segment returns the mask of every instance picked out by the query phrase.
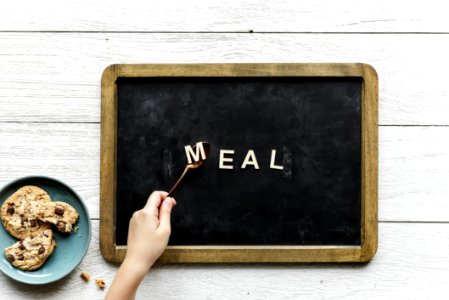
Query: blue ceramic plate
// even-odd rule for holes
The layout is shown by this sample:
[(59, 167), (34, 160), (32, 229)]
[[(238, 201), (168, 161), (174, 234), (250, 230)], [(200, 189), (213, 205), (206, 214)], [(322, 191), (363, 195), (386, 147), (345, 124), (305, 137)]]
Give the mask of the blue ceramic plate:
[(45, 284), (56, 281), (67, 275), (81, 262), (87, 251), (91, 237), (91, 223), (88, 211), (81, 199), (72, 189), (62, 182), (46, 177), (36, 176), (19, 179), (8, 184), (0, 190), (0, 205), (2, 205), (7, 198), (21, 187), (25, 185), (35, 185), (45, 190), (50, 196), (53, 201), (63, 201), (73, 206), (79, 212), (79, 219), (75, 226), (78, 226), (78, 230), (69, 234), (61, 234), (55, 228), (53, 230), (57, 246), (52, 254), (41, 268), (35, 271), (24, 271), (14, 268), (6, 259), (3, 253), (3, 249), (15, 243), (17, 240), (8, 234), (0, 222), (0, 269), (8, 276), (18, 281), (29, 284)]

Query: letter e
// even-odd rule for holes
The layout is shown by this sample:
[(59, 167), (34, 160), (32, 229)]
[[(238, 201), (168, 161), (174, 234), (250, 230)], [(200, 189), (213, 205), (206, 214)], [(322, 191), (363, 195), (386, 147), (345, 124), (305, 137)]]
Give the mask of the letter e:
[(225, 165), (224, 162), (228, 162), (232, 163), (233, 162), (233, 158), (225, 158), (224, 155), (227, 154), (234, 154), (234, 150), (220, 150), (219, 163), (219, 169), (233, 169), (233, 165)]

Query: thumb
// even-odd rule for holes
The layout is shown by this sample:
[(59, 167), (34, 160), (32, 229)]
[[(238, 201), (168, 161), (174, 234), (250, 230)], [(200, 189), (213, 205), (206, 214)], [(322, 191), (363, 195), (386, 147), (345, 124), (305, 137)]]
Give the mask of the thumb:
[(166, 198), (165, 198), (161, 206), (160, 207), (159, 215), (160, 221), (159, 229), (166, 232), (170, 233), (171, 231), (171, 227), (170, 220), (172, 208), (174, 203), (175, 203), (173, 198), (169, 197), (168, 197)]

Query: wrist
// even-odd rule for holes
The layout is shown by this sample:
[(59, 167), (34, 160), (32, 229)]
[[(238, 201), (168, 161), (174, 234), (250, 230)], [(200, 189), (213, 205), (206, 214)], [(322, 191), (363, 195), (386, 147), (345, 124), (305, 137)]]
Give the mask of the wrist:
[(131, 260), (125, 258), (118, 271), (110, 287), (107, 295), (105, 299), (135, 299), (136, 292), (140, 284), (144, 278), (148, 269), (145, 270)]
[(126, 275), (129, 276), (135, 280), (141, 281), (145, 276), (148, 272), (151, 266), (152, 265), (148, 265), (136, 260), (128, 258), (125, 258), (125, 259), (122, 264), (121, 268)]

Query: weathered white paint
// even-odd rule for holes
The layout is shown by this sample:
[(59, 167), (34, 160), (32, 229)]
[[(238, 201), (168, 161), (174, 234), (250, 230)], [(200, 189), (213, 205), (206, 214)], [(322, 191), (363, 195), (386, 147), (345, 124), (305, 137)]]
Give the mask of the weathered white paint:
[[(447, 251), (449, 247), (449, 224), (399, 224), (381, 223), (379, 227), (380, 239), (378, 252), (373, 261), (366, 265), (345, 264), (341, 265), (320, 264), (316, 265), (299, 264), (275, 265), (191, 265), (157, 266), (148, 274), (138, 292), (138, 299), (328, 299), (446, 299), (449, 291), (449, 263)], [(66, 278), (59, 282), (45, 286), (30, 287), (6, 278), (4, 274), (0, 273), (1, 299), (99, 299), (105, 296), (105, 291), (100, 291), (92, 281), (96, 278), (103, 278), (109, 286), (117, 269), (117, 265), (106, 263), (100, 255), (98, 243), (98, 221), (93, 221), (93, 235), (89, 251), (82, 263)], [(80, 276), (81, 271), (87, 271), (93, 279), (86, 284)]]
[(380, 125), (449, 125), (449, 95), (446, 72), (449, 68), (449, 35), (397, 34), (216, 34), (88, 33), (0, 33), (0, 112), (0, 121), (100, 122), (100, 79), (104, 68), (113, 63), (183, 63), (241, 62), (363, 62), (372, 64), (378, 71), (380, 85)]
[(40, 124), (24, 123), (0, 123), (0, 187), (17, 178), (32, 175), (42, 175), (57, 178), (68, 184), (82, 197), (89, 209), (91, 217), (99, 218), (99, 196), (100, 128), (99, 124), (73, 124), (51, 123)]
[(258, 32), (403, 32), (449, 32), (449, 26), (446, 14), (446, 4), (445, 0), (410, 1), (406, 3), (399, 1), (380, 0), (367, 2), (352, 0), (331, 1), (327, 0), (308, 1), (286, 0), (279, 1), (271, 0), (241, 0), (219, 1), (197, 0), (186, 1), (180, 0), (151, 1), (139, 0), (98, 0), (94, 1), (84, 0), (59, 1), (49, 0), (31, 1), (17, 0), (9, 3), (0, 9), (0, 30), (67, 31), (163, 31), (167, 32), (178, 31), (232, 31), (247, 32), (251, 30)]
[(41, 287), (28, 286), (9, 279), (0, 273), (0, 299), (100, 299), (105, 295), (92, 282), (85, 284), (79, 276), (83, 269), (94, 277), (102, 277), (110, 284), (118, 266), (104, 262), (98, 248), (100, 79), (103, 68), (113, 63), (300, 62), (362, 62), (372, 64), (378, 71), (380, 83), (380, 125), (398, 125), (379, 128), (379, 217), (382, 222), (379, 226), (379, 250), (373, 261), (366, 265), (227, 265), (161, 266), (151, 271), (139, 290), (138, 299), (446, 299), (449, 291), (449, 190), (446, 185), (449, 174), (449, 127), (421, 126), (415, 125), (449, 125), (449, 91), (446, 72), (449, 66), (449, 27), (445, 0), (436, 0), (403, 2), (386, 0), (371, 1), (341, 0), (298, 1), (294, 0), (179, 1), (121, 1), (115, 0), (29, 1), (17, 0), (4, 3), (0, 10), (0, 185), (22, 176), (41, 174), (58, 178), (68, 183), (84, 198), (93, 219), (93, 238), (88, 254), (80, 266), (71, 275), (59, 282)]
[(401, 221), (419, 220), (424, 221), (449, 221), (447, 212), (449, 208), (449, 190), (448, 186), (449, 174), (449, 127), (381, 127), (379, 133), (379, 215), (382, 220)]

